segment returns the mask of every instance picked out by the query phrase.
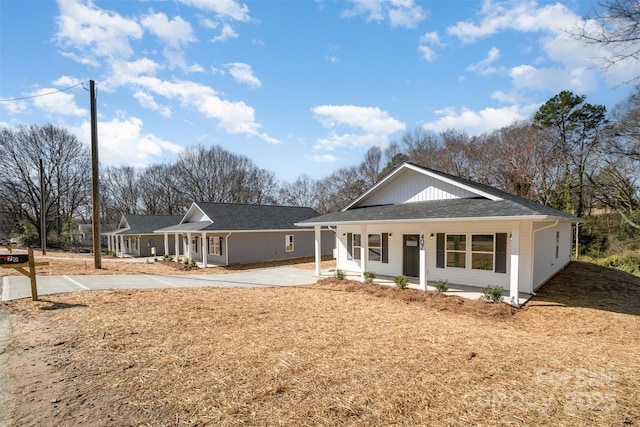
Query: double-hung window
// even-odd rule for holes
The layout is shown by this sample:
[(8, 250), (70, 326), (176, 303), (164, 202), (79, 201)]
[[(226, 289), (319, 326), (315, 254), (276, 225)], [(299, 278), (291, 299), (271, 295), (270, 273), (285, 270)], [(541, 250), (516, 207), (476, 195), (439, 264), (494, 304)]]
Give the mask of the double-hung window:
[(382, 249), (382, 240), (380, 234), (368, 234), (368, 261), (381, 261)]
[(471, 254), (471, 268), (478, 270), (494, 270), (494, 234), (478, 235), (472, 235)]
[(217, 236), (213, 237), (209, 237), (209, 254), (214, 255), (218, 255), (219, 257), (222, 253), (221, 248), (221, 237)]
[(294, 236), (292, 235), (286, 235), (285, 238), (285, 248), (286, 252), (290, 252), (294, 251)]
[(361, 240), (361, 235), (359, 234), (353, 234), (353, 247), (352, 249), (353, 259), (361, 259), (361, 245), (362, 247)]
[(190, 249), (192, 253), (198, 253), (197, 247), (198, 247), (197, 243), (198, 241), (198, 237), (192, 237), (191, 240), (191, 249)]
[(448, 234), (446, 237), (446, 267), (466, 268), (466, 234)]

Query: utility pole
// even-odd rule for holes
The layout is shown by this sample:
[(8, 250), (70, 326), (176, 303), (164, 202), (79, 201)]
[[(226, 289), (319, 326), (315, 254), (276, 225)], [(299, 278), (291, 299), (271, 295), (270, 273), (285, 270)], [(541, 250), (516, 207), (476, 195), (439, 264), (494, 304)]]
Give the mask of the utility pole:
[(92, 230), (94, 258), (94, 268), (101, 269), (100, 222), (99, 199), (99, 171), (98, 148), (97, 119), (95, 83), (94, 80), (90, 80), (90, 93), (91, 115), (91, 144), (92, 166), (92, 207), (93, 211), (92, 220)]
[(45, 200), (45, 184), (44, 171), (43, 160), (39, 159), (40, 190), (40, 229), (41, 243), (42, 255), (46, 255), (46, 223)]

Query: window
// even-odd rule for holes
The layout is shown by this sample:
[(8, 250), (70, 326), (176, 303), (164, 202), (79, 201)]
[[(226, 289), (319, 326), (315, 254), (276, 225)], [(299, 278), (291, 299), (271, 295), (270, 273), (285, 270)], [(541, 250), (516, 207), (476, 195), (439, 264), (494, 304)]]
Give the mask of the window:
[(286, 252), (290, 252), (294, 251), (294, 236), (292, 235), (286, 235), (285, 238), (285, 248)]
[(209, 243), (209, 254), (221, 256), (219, 255), (222, 255), (221, 244), (222, 238), (217, 236), (215, 237), (211, 237), (208, 239)]
[(462, 234), (451, 234), (446, 236), (446, 267), (466, 268), (466, 235)]
[(132, 238), (131, 241), (131, 250), (133, 251), (137, 251), (138, 249), (138, 238)]
[(353, 259), (361, 259), (361, 235), (359, 234), (354, 234), (353, 237), (353, 248), (352, 252), (353, 256)]
[(382, 247), (382, 240), (380, 234), (368, 234), (368, 261), (381, 261)]
[(490, 235), (472, 235), (471, 256), (471, 263), (472, 269), (481, 270), (494, 270), (494, 235)]
[(190, 250), (192, 253), (196, 253), (198, 252), (197, 248), (197, 244), (198, 238), (196, 237), (192, 237), (191, 240), (191, 246)]

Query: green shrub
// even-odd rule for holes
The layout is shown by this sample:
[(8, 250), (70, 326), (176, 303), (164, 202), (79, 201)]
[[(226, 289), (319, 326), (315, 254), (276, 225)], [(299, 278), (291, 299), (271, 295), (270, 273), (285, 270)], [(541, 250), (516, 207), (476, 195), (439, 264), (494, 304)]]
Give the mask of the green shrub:
[(449, 288), (448, 284), (448, 280), (445, 280), (441, 279), (436, 281), (433, 285), (437, 292), (442, 293), (446, 292)]
[(503, 287), (496, 285), (491, 285), (483, 290), (483, 294), (482, 299), (486, 301), (495, 302), (503, 302)]
[(195, 259), (191, 259), (190, 261), (190, 265), (192, 266), (196, 266), (196, 261)]
[(364, 276), (366, 284), (367, 283), (372, 283), (376, 276), (376, 273), (374, 272), (366, 271), (368, 272), (364, 272)]
[(407, 286), (407, 277), (404, 275), (400, 275), (395, 277), (394, 276), (394, 281), (397, 287), (401, 289), (405, 289)]
[(172, 262), (174, 258), (172, 255), (168, 255), (167, 254), (166, 259), (168, 262)]
[(343, 271), (345, 270), (337, 269), (335, 273), (335, 277), (339, 280), (343, 280), (346, 277), (346, 273)]

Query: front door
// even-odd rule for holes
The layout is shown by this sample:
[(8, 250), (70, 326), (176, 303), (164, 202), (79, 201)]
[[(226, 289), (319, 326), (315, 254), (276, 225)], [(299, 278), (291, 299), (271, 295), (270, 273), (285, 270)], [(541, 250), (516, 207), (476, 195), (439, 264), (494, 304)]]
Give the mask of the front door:
[(419, 247), (419, 235), (403, 235), (403, 275), (411, 277), (419, 277), (419, 256), (420, 252)]

